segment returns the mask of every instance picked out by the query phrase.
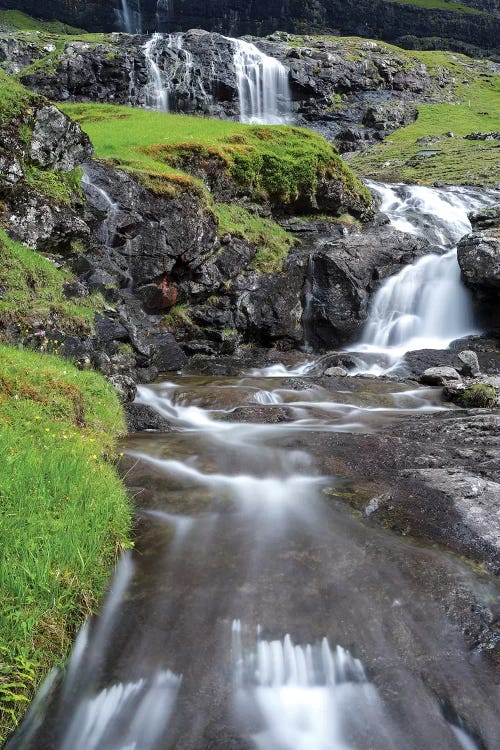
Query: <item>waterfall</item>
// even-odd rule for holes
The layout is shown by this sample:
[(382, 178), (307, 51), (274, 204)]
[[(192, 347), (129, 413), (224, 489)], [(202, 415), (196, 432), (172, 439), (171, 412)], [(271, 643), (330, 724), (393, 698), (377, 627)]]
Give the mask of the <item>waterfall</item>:
[(240, 118), (241, 122), (264, 124), (285, 124), (290, 120), (291, 110), (291, 95), (288, 69), (277, 60), (266, 55), (253, 44), (242, 40), (230, 38), (234, 51), (233, 60), (237, 78), (238, 93), (240, 109)]
[[(148, 78), (145, 90), (145, 101), (146, 107), (166, 112), (170, 111), (173, 98), (192, 99), (197, 89), (203, 98), (208, 96), (203, 88), (200, 76), (194, 69), (193, 56), (191, 52), (184, 47), (184, 38), (182, 34), (173, 34), (165, 35), (155, 32), (143, 47), (147, 66)], [(166, 67), (161, 65), (161, 60), (165, 55), (165, 50), (171, 50), (177, 54), (167, 59), (170, 64)]]
[(128, 0), (121, 0), (121, 10), (118, 11), (118, 19), (123, 31), (130, 34), (138, 34), (142, 33), (142, 13), (140, 0), (137, 0), (137, 5), (135, 9), (131, 8)]
[(453, 340), (477, 333), (470, 295), (461, 280), (455, 245), (462, 236), (471, 230), (467, 214), (474, 209), (495, 201), (493, 193), (472, 188), (458, 187), (443, 189), (420, 186), (397, 185), (393, 186), (370, 183), (370, 189), (381, 197), (380, 210), (388, 216), (393, 228), (427, 239), (436, 246), (436, 252), (421, 258), (384, 282), (375, 294), (361, 340), (349, 348), (354, 351), (386, 354), (391, 367), (407, 351), (422, 349), (446, 349)]
[(144, 46), (144, 52), (147, 66), (148, 78), (145, 91), (145, 102), (147, 107), (167, 112), (169, 111), (169, 95), (170, 89), (168, 80), (161, 70), (157, 62), (160, 45), (163, 41), (163, 36), (159, 33), (154, 33)]

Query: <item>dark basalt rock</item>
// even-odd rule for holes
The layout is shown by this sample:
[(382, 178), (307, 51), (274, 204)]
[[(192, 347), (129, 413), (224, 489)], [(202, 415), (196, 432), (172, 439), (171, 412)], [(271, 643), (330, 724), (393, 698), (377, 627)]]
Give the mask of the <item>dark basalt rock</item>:
[(470, 218), (474, 232), (462, 238), (458, 245), (458, 260), (464, 281), (472, 290), (476, 298), (480, 312), (490, 326), (500, 326), (500, 204), (470, 213)]
[(128, 403), (125, 409), (128, 432), (130, 433), (144, 431), (149, 431), (170, 432), (172, 429), (170, 421), (163, 417), (149, 405), (138, 403)]
[(328, 243), (311, 254), (309, 269), (311, 299), (308, 306), (308, 341), (316, 350), (329, 349), (356, 339), (367, 316), (370, 296), (385, 278), (398, 272), (403, 267), (431, 250), (430, 246), (423, 240), (397, 231), (387, 226), (375, 226), (362, 233), (354, 232), (340, 239)]

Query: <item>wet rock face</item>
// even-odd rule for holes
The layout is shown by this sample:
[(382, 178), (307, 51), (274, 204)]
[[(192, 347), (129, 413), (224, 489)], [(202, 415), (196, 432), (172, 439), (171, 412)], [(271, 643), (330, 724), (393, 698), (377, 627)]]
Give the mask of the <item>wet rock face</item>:
[(356, 232), (325, 245), (312, 253), (309, 266), (310, 294), (308, 328), (310, 332), (310, 343), (316, 350), (334, 348), (339, 345), (356, 339), (367, 316), (370, 296), (385, 278), (398, 272), (402, 268), (430, 250), (425, 241), (397, 231), (387, 226), (370, 227), (366, 232)]
[(70, 171), (87, 159), (92, 155), (93, 149), (90, 140), (77, 124), (68, 118), (54, 106), (47, 106), (41, 108), (37, 113), (29, 149), (29, 155), (33, 163), (41, 167), (52, 170), (57, 170), (65, 172)]
[(473, 232), (462, 239), (458, 246), (458, 259), (464, 281), (472, 290), (475, 295), (480, 310), (490, 326), (500, 325), (500, 204), (471, 213), (470, 218), (473, 228)]

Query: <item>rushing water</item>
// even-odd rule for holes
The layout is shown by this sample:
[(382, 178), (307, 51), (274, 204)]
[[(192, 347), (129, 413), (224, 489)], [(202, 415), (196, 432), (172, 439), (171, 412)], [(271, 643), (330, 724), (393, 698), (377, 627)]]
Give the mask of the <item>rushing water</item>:
[[(347, 469), (340, 450), (371, 450), (366, 440), (385, 427), (445, 410), (439, 390), (359, 378), (343, 379), (341, 388), (324, 388), (308, 378), (310, 362), (288, 370), (277, 364), (238, 378), (176, 377), (138, 389), (137, 399), (168, 419), (171, 432), (130, 435), (125, 444), (124, 472), (133, 497), (138, 525), (135, 551), (121, 558), (100, 617), (82, 628), (63, 676), (54, 671), (40, 691), (23, 725), (8, 745), (8, 750), (330, 750), (494, 750), (500, 745), (498, 688), (490, 661), (482, 651), (472, 654), (457, 624), (456, 611), (472, 600), (484, 609), (499, 592), (493, 581), (447, 553), (395, 535), (350, 512), (345, 499), (364, 493), (376, 507), (380, 479)], [(386, 282), (375, 299), (363, 344), (396, 355), (419, 340), (447, 341), (470, 323), (453, 305), (462, 292), (451, 247), (467, 229), (466, 211), (490, 199), (475, 190), (375, 186), (394, 225), (431, 239), (440, 249)], [(119, 209), (87, 173), (84, 186), (106, 217), (102, 224), (103, 244), (112, 244), (113, 219)]]
[[(361, 341), (351, 345), (352, 350), (386, 355), (389, 370), (405, 352), (421, 349), (446, 349), (452, 341), (477, 332), (470, 294), (462, 282), (456, 255), (456, 245), (459, 239), (472, 229), (467, 215), (473, 210), (498, 200), (498, 195), (474, 188), (456, 187), (442, 189), (430, 187), (371, 183), (370, 188), (381, 200), (380, 208), (389, 218), (393, 228), (427, 239), (436, 248), (435, 252), (420, 259), (383, 283), (375, 294)], [(368, 365), (360, 369), (375, 372), (384, 371), (379, 365)]]
[[(270, 377), (255, 375), (239, 378), (186, 377), (139, 388), (138, 398), (169, 419), (173, 431), (163, 435), (143, 433), (127, 439), (127, 481), (133, 493), (140, 523), (135, 554), (123, 558), (100, 619), (86, 626), (78, 637), (62, 685), (52, 676), (8, 750), (141, 750), (230, 748), (244, 750), (394, 750), (479, 748), (473, 736), (480, 733), (487, 750), (495, 748), (496, 700), (489, 664), (479, 653), (472, 663), (460, 633), (448, 619), (445, 592), (456, 587), (489, 595), (489, 587), (455, 558), (401, 539), (352, 515), (340, 499), (344, 480), (331, 474), (336, 457), (322, 447), (329, 436), (369, 433), (402, 418), (443, 409), (437, 389), (410, 389), (406, 386), (352, 378), (344, 390), (334, 391), (274, 371)], [(275, 414), (278, 409), (283, 421), (264, 424), (262, 414)], [(440, 706), (451, 706), (452, 723)]]
[(236, 70), (240, 111), (240, 118), (242, 122), (262, 124), (282, 124), (290, 121), (291, 111), (291, 94), (289, 80), (289, 71), (284, 65), (274, 58), (266, 55), (253, 44), (240, 39), (230, 39), (234, 48), (234, 65)]

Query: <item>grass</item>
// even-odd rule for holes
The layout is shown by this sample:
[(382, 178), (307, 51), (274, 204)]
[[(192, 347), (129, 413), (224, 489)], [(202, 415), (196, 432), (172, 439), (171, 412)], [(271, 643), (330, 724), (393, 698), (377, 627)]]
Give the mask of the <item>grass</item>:
[(370, 197), (363, 185), (346, 166), (333, 147), (320, 136), (304, 129), (283, 126), (263, 127), (218, 120), (180, 115), (168, 115), (158, 112), (115, 105), (83, 104), (72, 104), (62, 106), (63, 111), (78, 121), (93, 141), (97, 158), (111, 160), (123, 168), (148, 178), (170, 182), (180, 178), (185, 180), (187, 173), (217, 160), (235, 182), (259, 199), (270, 197), (284, 204), (293, 202), (301, 191), (314, 191), (321, 176), (336, 177), (343, 182), (347, 192), (360, 198), (369, 206)]
[[(399, 181), (430, 183), (437, 180), (447, 183), (472, 183), (486, 185), (493, 185), (500, 180), (500, 143), (496, 141), (473, 141), (462, 138), (472, 132), (500, 131), (500, 75), (493, 73), (487, 64), (471, 60), (465, 56), (442, 52), (407, 52), (411, 57), (426, 64), (432, 75), (437, 76), (447, 69), (453, 77), (451, 84), (445, 94), (454, 101), (418, 105), (418, 117), (414, 123), (393, 133), (381, 144), (352, 158), (349, 162), (351, 166), (363, 175), (386, 181)], [(426, 144), (417, 140), (433, 135), (439, 140)], [(417, 153), (424, 149), (436, 150), (436, 155), (427, 156)], [(451, 131), (455, 137), (449, 138), (446, 134)]]
[(402, 5), (410, 5), (428, 10), (436, 10), (479, 15), (483, 14), (483, 11), (478, 9), (453, 0), (386, 0), (384, 1)]
[(241, 237), (257, 246), (257, 252), (252, 265), (255, 270), (262, 273), (280, 272), (291, 247), (297, 242), (294, 237), (273, 221), (259, 216), (238, 205), (232, 204), (219, 204), (214, 208), (219, 224), (219, 236), (229, 234)]
[(7, 75), (4, 71), (0, 70), (0, 126), (5, 125), (15, 118), (26, 114), (32, 102), (36, 99), (36, 95), (31, 93), (20, 84), (15, 81), (12, 77)]
[(20, 11), (14, 10), (0, 10), (0, 27), (4, 27), (6, 31), (28, 31), (47, 32), (57, 34), (71, 35), (84, 33), (83, 30), (56, 20), (48, 21), (35, 19)]
[(31, 325), (32, 320), (37, 320), (40, 327), (45, 327), (49, 320), (57, 327), (66, 331), (83, 334), (92, 332), (95, 312), (102, 309), (104, 302), (100, 295), (79, 298), (78, 303), (66, 299), (63, 294), (63, 285), (73, 278), (70, 273), (57, 268), (54, 264), (37, 252), (11, 239), (4, 230), (0, 230), (0, 287), (4, 290), (0, 297), (0, 328), (10, 324)]
[(13, 728), (40, 681), (49, 670), (66, 655), (76, 630), (88, 613), (96, 610), (116, 554), (127, 544), (130, 525), (130, 510), (125, 492), (115, 469), (115, 440), (125, 429), (123, 414), (114, 390), (95, 372), (82, 372), (57, 357), (0, 346), (0, 420), (2, 427), (0, 446), (0, 587), (2, 597), (2, 617), (0, 621), (0, 737)]

